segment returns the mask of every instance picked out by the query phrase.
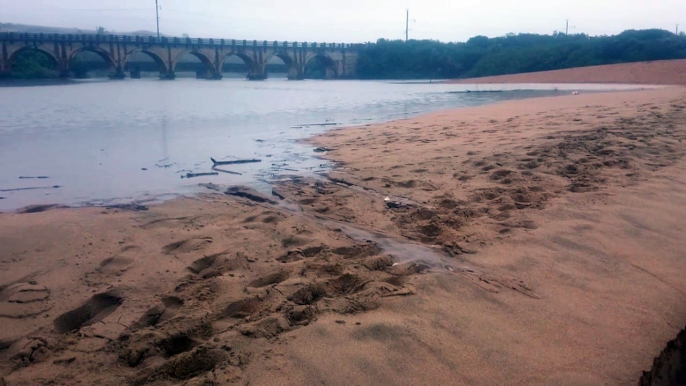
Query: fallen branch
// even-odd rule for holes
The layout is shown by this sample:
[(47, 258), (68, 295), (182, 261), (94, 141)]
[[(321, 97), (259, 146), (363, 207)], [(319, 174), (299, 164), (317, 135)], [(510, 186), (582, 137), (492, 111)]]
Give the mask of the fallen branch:
[[(211, 172), (209, 173), (187, 173), (185, 177), (186, 178), (192, 178), (204, 176), (215, 176), (220, 174), (216, 172)], [(184, 178), (184, 176), (181, 177)]]
[(272, 195), (277, 197), (281, 200), (284, 200), (285, 198), (285, 196), (279, 192), (276, 188), (272, 188)]
[(211, 157), (211, 161), (215, 164), (213, 165), (226, 165), (237, 164), (254, 163), (258, 163), (263, 161), (260, 159), (248, 159), (238, 160), (222, 161), (218, 161)]
[(328, 123), (320, 123), (304, 124), (299, 125), (301, 126), (335, 126), (339, 124), (334, 122), (330, 122)]
[(212, 170), (216, 170), (216, 171), (230, 174), (237, 175), (242, 175), (242, 173), (240, 173), (232, 171), (220, 169), (215, 166), (213, 166)]
[(5, 192), (22, 191), (29, 190), (48, 189), (57, 189), (62, 187), (58, 185), (53, 185), (55, 186), (47, 187), (29, 187), (25, 188), (5, 189), (0, 189), (0, 192)]

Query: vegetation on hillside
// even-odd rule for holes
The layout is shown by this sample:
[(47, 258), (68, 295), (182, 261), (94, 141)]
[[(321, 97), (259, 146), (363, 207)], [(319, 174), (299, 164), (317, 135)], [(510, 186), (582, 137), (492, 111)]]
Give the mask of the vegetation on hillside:
[(393, 41), (381, 39), (377, 43), (368, 45), (362, 49), (357, 68), (358, 76), (368, 79), (456, 78), (475, 77), (541, 71), (606, 64), (686, 58), (686, 37), (662, 30), (629, 30), (618, 35), (593, 37), (583, 34), (568, 35), (557, 33), (553, 35), (515, 34), (494, 38), (479, 36), (470, 39), (465, 43), (444, 43), (428, 40)]

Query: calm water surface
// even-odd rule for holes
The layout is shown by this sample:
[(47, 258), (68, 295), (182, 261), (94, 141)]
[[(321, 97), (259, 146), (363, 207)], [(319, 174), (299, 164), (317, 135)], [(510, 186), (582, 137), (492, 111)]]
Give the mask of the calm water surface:
[[(332, 127), (347, 125), (358, 125), (403, 118), (440, 109), (480, 105), (504, 100), (570, 93), (569, 90), (599, 90), (604, 86), (504, 85), (474, 86), (464, 85), (362, 81), (301, 81), (271, 80), (263, 82), (250, 82), (238, 79), (203, 81), (192, 79), (179, 79), (175, 81), (139, 80), (84, 82), (70, 85), (0, 88), (0, 210), (10, 210), (32, 204), (100, 205), (158, 198), (162, 195), (187, 194), (201, 190), (198, 183), (247, 184), (264, 189), (270, 180), (284, 174), (307, 174), (325, 170), (329, 165), (315, 157), (311, 148), (295, 141)], [(244, 173), (240, 176), (222, 173), (216, 176), (187, 179), (181, 177), (189, 172), (211, 172), (210, 156), (216, 159), (261, 158), (262, 163), (226, 166), (227, 170)], [(458, 91), (475, 90), (504, 90), (493, 93), (467, 93)], [(22, 178), (39, 176), (50, 177), (46, 179)], [(20, 188), (41, 188), (29, 190), (9, 191)]]

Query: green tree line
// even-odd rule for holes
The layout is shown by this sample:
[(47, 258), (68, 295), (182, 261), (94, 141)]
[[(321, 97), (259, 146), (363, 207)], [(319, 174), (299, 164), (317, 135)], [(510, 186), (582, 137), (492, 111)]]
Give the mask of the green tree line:
[(362, 48), (357, 66), (358, 77), (369, 79), (463, 78), (542, 71), (607, 64), (686, 58), (686, 36), (662, 30), (652, 29), (648, 30), (628, 30), (618, 35), (593, 37), (585, 34), (566, 35), (561, 33), (550, 35), (524, 34), (509, 34), (503, 37), (490, 38), (483, 36), (476, 36), (463, 43), (443, 43), (431, 40), (414, 40), (406, 41), (381, 39)]

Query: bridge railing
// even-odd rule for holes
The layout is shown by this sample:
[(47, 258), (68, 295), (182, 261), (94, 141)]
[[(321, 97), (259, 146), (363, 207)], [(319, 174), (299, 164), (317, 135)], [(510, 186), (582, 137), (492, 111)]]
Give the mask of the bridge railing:
[(231, 39), (207, 39), (183, 37), (184, 38), (172, 37), (162, 37), (158, 40), (155, 36), (106, 35), (102, 34), (57, 34), (0, 32), (0, 41), (43, 42), (63, 42), (86, 43), (124, 43), (153, 45), (192, 46), (196, 47), (203, 46), (219, 46), (254, 47), (293, 48), (312, 48), (335, 49), (346, 49), (364, 46), (364, 44), (332, 43), (319, 43), (276, 41), (241, 40)]

